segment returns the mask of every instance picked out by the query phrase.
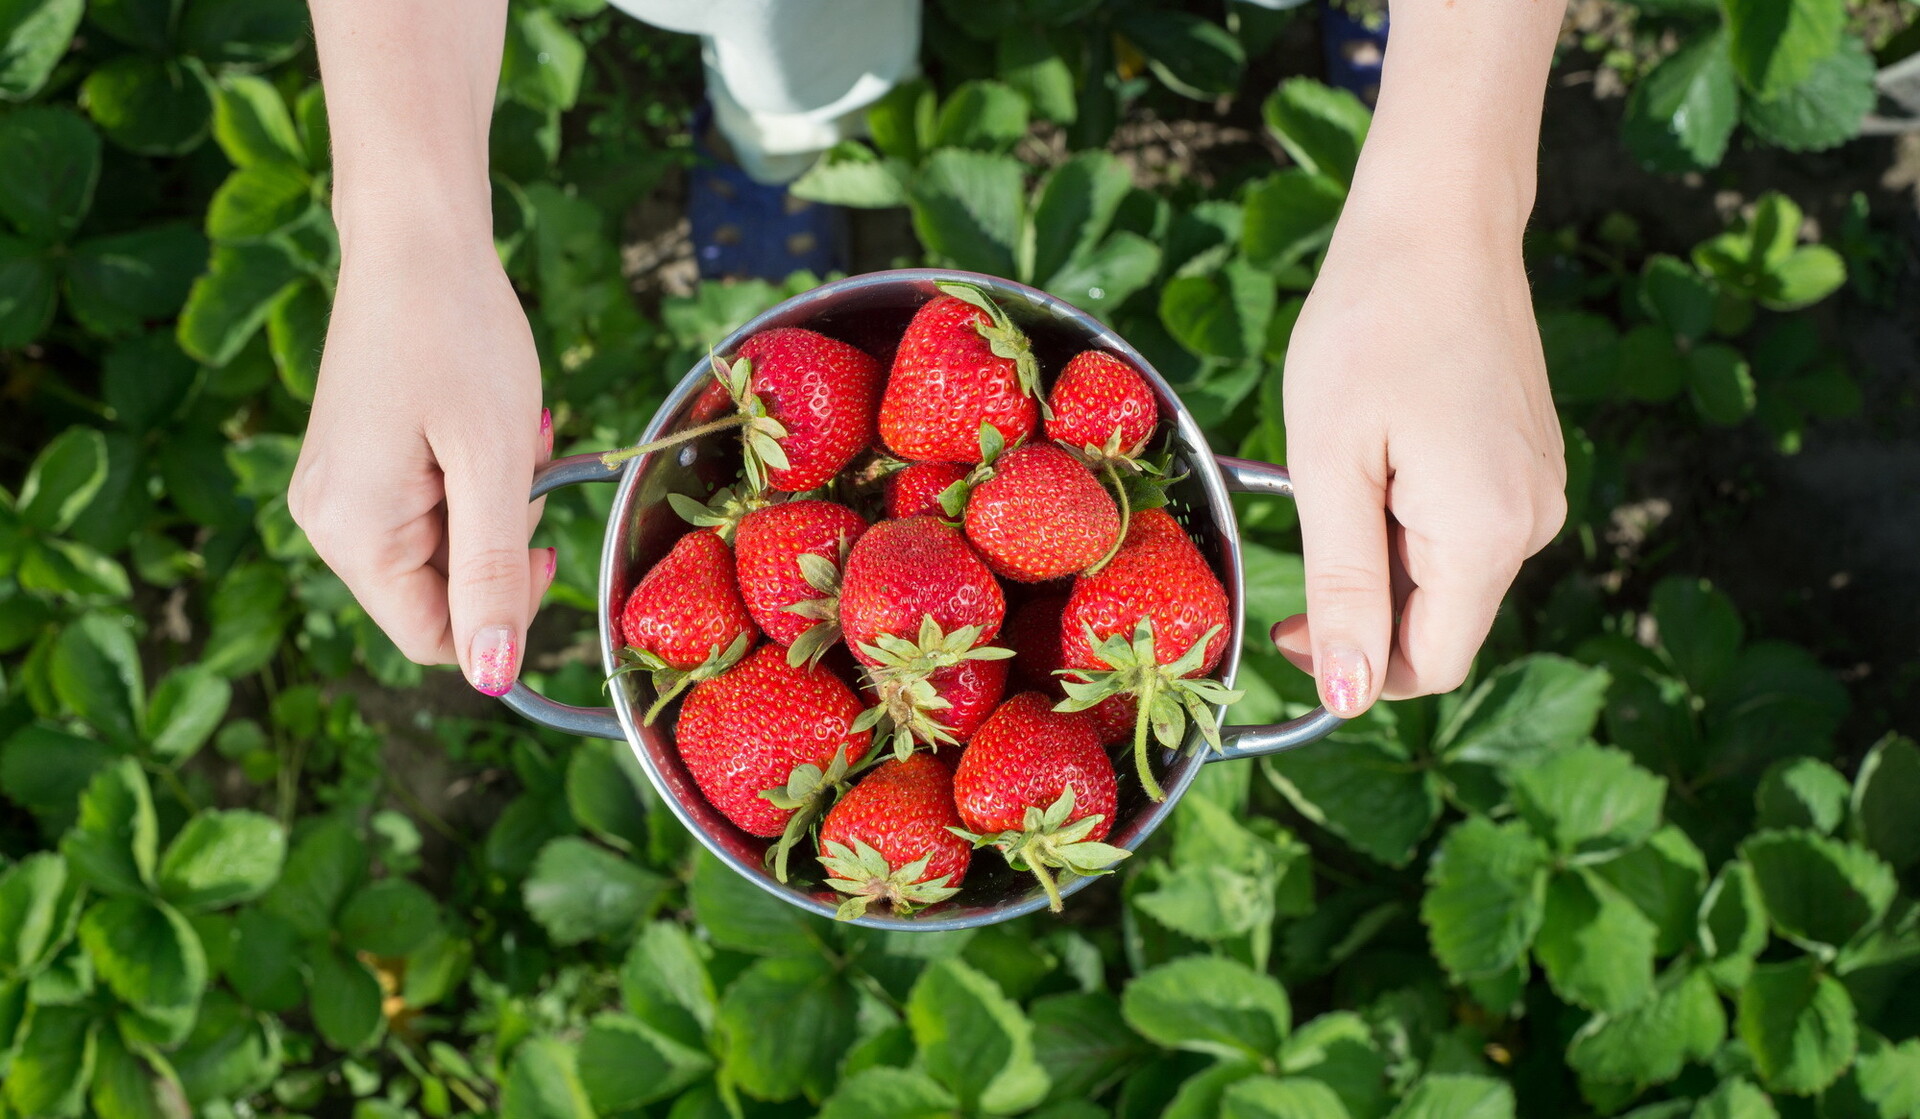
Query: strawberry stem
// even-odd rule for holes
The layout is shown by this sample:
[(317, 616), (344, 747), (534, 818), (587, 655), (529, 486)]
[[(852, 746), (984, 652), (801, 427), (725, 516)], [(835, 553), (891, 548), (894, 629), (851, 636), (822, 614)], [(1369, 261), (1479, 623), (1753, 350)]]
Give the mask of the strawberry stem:
[(1134, 755), (1138, 774), (1143, 789), (1153, 802), (1164, 801), (1165, 793), (1152, 774), (1147, 746), (1151, 707), (1161, 682), (1158, 673), (1147, 673), (1136, 695), (1137, 708), (1134, 735)]
[(678, 678), (668, 682), (660, 678), (666, 674), (656, 674), (655, 678), (658, 695), (654, 703), (649, 706), (643, 716), (643, 725), (651, 725), (662, 710), (690, 684), (695, 678), (693, 673), (675, 674)]
[(1082, 573), (1089, 575), (1097, 574), (1115, 557), (1125, 541), (1130, 522), (1131, 508), (1125, 485), (1118, 475), (1111, 458), (1102, 462), (1104, 472), (1115, 493), (1120, 513), (1118, 532), (1112, 545), (1102, 557)]
[(600, 460), (610, 469), (616, 468), (623, 462), (641, 455), (677, 446), (706, 435), (738, 427), (747, 423), (752, 417), (742, 414), (737, 414), (646, 443), (603, 454)]
[(1059, 913), (1063, 908), (1063, 901), (1054, 877), (1045, 862), (1046, 840), (1041, 836), (1034, 836), (1023, 845), (1020, 855), (1042, 887), (1049, 900), (1050, 912)]

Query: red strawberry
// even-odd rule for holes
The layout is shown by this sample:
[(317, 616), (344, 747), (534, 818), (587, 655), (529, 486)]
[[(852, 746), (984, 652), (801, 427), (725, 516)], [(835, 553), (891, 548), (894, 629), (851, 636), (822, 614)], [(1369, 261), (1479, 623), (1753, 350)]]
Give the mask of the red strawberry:
[(735, 394), (747, 406), (757, 396), (769, 417), (786, 430), (774, 439), (782, 453), (768, 456), (748, 435), (750, 473), (756, 449), (764, 455), (768, 483), (776, 489), (793, 493), (817, 488), (831, 480), (873, 440), (876, 404), (882, 373), (879, 362), (855, 346), (800, 328), (779, 328), (755, 334), (738, 348), (735, 363), (750, 363), (750, 394)]
[[(1123, 694), (1135, 699), (1135, 757), (1143, 787), (1155, 801), (1164, 797), (1148, 764), (1146, 739), (1150, 713), (1155, 737), (1168, 747), (1178, 747), (1184, 735), (1186, 714), (1192, 716), (1209, 742), (1218, 747), (1218, 730), (1211, 706), (1238, 698), (1239, 694), (1202, 677), (1217, 665), (1226, 648), (1229, 625), (1228, 601), (1222, 583), (1178, 523), (1161, 508), (1137, 512), (1119, 552), (1101, 571), (1077, 578), (1063, 615), (1061, 639), (1066, 668), (1086, 671), (1067, 680), (1068, 709), (1083, 710)], [(1154, 714), (1156, 697), (1172, 698), (1173, 719)]]
[(991, 475), (974, 485), (964, 508), (965, 533), (998, 575), (1025, 582), (1044, 581), (1088, 570), (1111, 554), (1123, 530), (1122, 518), (1113, 498), (1084, 464), (1057, 446), (1042, 443), (1019, 447), (996, 456), (982, 471)]
[(915, 754), (905, 759), (884, 761), (849, 791), (827, 813), (819, 832), (820, 859), (831, 887), (848, 895), (835, 915), (845, 920), (862, 915), (871, 903), (885, 901), (900, 915), (952, 896), (963, 881), (971, 859), (972, 844), (950, 831), (962, 823), (954, 805), (951, 770), (930, 754)]
[(879, 431), (886, 446), (897, 456), (912, 461), (977, 463), (981, 426), (991, 424), (1009, 446), (1031, 437), (1039, 420), (1039, 368), (1025, 336), (985, 294), (968, 284), (942, 284), (937, 286), (946, 294), (923, 306), (909, 324), (898, 349), (880, 406)]
[(688, 685), (722, 672), (744, 653), (758, 633), (736, 582), (732, 552), (716, 531), (699, 530), (682, 537), (662, 560), (655, 564), (629, 594), (621, 615), (619, 629), (629, 667), (652, 673), (657, 698), (643, 719), (650, 724), (662, 706)]
[(1029, 599), (1010, 610), (1000, 636), (1000, 644), (1013, 650), (1010, 684), (1018, 689), (1043, 691), (1058, 698), (1064, 694), (1060, 679), (1054, 672), (1065, 667), (1061, 646), (1061, 622), (1068, 596), (1063, 592), (1042, 595)]
[(1024, 692), (1007, 701), (986, 721), (962, 755), (953, 782), (956, 807), (976, 846), (997, 846), (1015, 868), (1031, 870), (1044, 888), (1054, 911), (1061, 910), (1060, 896), (1049, 867), (1085, 874), (1097, 873), (1127, 855), (1127, 851), (1101, 843), (1112, 828), (1117, 796), (1115, 773), (1089, 717), (1079, 713), (1055, 711), (1051, 700), (1037, 692)]
[(839, 638), (838, 595), (841, 567), (852, 544), (868, 528), (865, 520), (846, 506), (823, 500), (798, 500), (765, 507), (747, 514), (739, 523), (734, 548), (741, 595), (754, 620), (772, 641), (791, 648), (792, 660), (815, 660)]
[(751, 835), (781, 838), (775, 868), (784, 880), (784, 853), (824, 807), (832, 789), (871, 746), (871, 734), (852, 727), (862, 708), (851, 689), (829, 670), (789, 664), (780, 646), (763, 645), (733, 668), (696, 686), (683, 705), (674, 731), (678, 750), (701, 793), (730, 821)]
[(920, 515), (942, 515), (943, 511), (939, 500), (942, 493), (954, 483), (966, 477), (970, 471), (970, 466), (956, 463), (925, 462), (910, 464), (891, 475), (887, 480), (885, 510), (887, 518), (896, 519)]
[(1057, 379), (1049, 397), (1051, 413), (1044, 424), (1047, 439), (1080, 450), (1123, 456), (1136, 456), (1153, 433), (1158, 421), (1157, 402), (1144, 377), (1124, 360), (1104, 351), (1090, 350), (1078, 354), (1067, 363)]

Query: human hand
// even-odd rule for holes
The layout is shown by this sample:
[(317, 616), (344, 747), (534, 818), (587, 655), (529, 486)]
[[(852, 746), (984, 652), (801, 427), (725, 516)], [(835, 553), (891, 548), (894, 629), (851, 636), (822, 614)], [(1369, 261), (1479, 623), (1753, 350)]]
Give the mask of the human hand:
[(541, 507), (527, 501), (534, 466), (552, 456), (552, 423), (541, 407), (539, 364), (525, 315), (486, 237), (448, 238), (414, 230), (388, 237), (370, 236), (345, 250), (312, 415), (289, 491), (290, 510), (320, 555), (406, 656), (421, 664), (458, 663), (476, 690), (502, 695), (517, 677), (527, 624), (553, 576), (553, 550), (526, 548)]
[(1565, 454), (1520, 253), (1519, 221), (1477, 219), (1472, 210), (1406, 206), (1406, 192), (1357, 193), (1342, 217), (1324, 265), (1297, 323), (1286, 359), (1284, 394), (1289, 468), (1294, 480), (1305, 556), (1307, 612), (1277, 623), (1271, 636), (1291, 662), (1316, 675), (1322, 700), (1333, 714), (1353, 718), (1374, 702), (1451, 690), (1461, 684), (1522, 561), (1552, 540), (1565, 519)]

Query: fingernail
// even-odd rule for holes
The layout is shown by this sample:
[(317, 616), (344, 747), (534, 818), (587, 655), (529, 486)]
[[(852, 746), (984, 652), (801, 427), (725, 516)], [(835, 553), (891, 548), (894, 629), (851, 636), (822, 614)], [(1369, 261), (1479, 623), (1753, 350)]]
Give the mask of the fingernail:
[(471, 683), (475, 689), (488, 696), (501, 696), (511, 689), (517, 675), (519, 652), (514, 632), (505, 626), (490, 626), (481, 628), (474, 636), (470, 647)]
[(554, 444), (554, 435), (551, 410), (543, 407), (540, 422), (540, 433), (546, 456), (551, 457)]
[(545, 581), (550, 586), (554, 580), (557, 567), (557, 547), (548, 547), (546, 551), (545, 572)]
[(1351, 646), (1332, 646), (1322, 651), (1317, 665), (1324, 702), (1330, 712), (1345, 719), (1357, 716), (1363, 711), (1371, 689), (1371, 671), (1366, 655)]

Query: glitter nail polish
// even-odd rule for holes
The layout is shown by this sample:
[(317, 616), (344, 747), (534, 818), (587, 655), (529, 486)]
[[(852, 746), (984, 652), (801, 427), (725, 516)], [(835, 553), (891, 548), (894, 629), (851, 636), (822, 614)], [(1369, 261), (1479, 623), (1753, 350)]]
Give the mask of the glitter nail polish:
[(543, 408), (540, 421), (540, 434), (545, 454), (551, 458), (554, 444), (554, 434), (551, 411)]
[(510, 690), (517, 676), (519, 651), (514, 632), (504, 626), (487, 626), (475, 633), (470, 646), (470, 681), (475, 689), (489, 696), (500, 696)]
[(557, 547), (548, 547), (546, 551), (545, 570), (545, 580), (550, 586), (553, 581), (556, 573), (557, 559)]
[(1365, 654), (1350, 646), (1334, 646), (1322, 651), (1318, 667), (1324, 704), (1332, 714), (1345, 718), (1355, 717), (1363, 711), (1371, 691), (1371, 669)]

